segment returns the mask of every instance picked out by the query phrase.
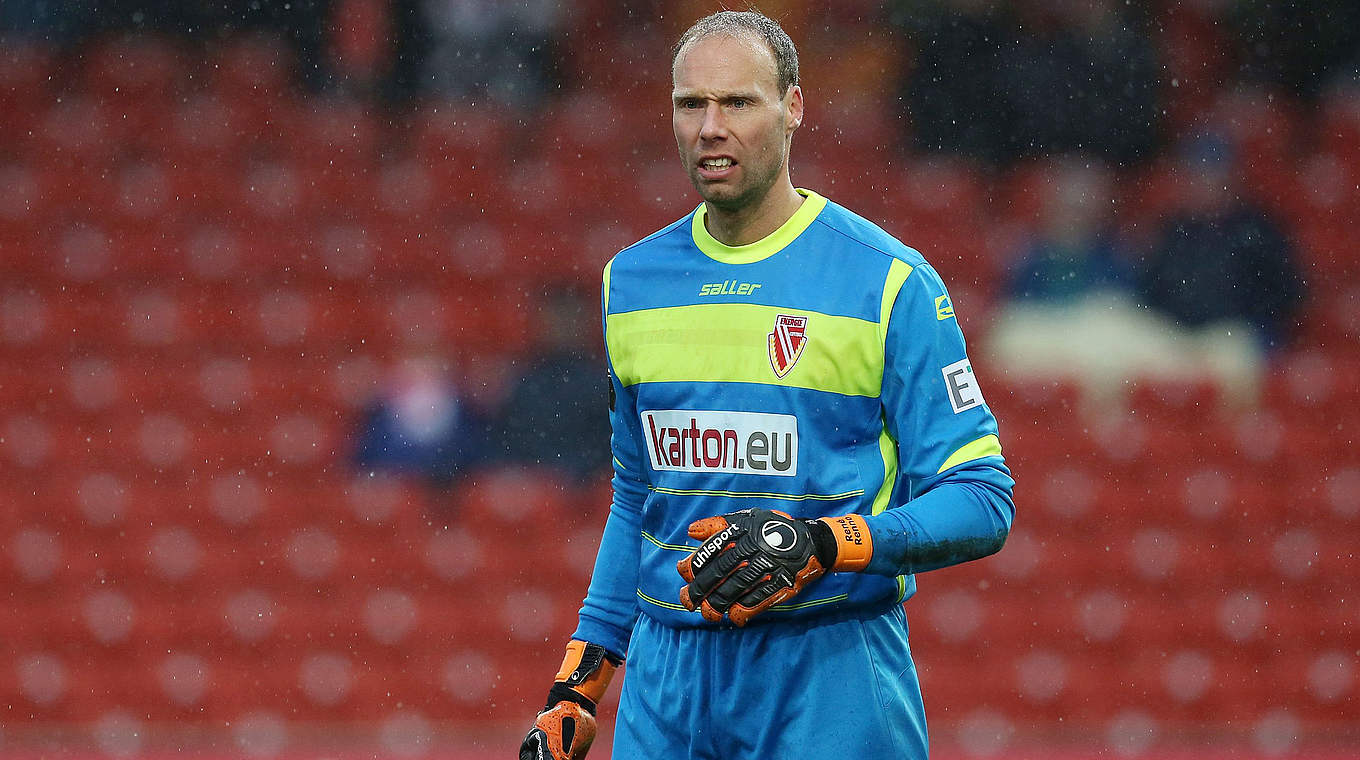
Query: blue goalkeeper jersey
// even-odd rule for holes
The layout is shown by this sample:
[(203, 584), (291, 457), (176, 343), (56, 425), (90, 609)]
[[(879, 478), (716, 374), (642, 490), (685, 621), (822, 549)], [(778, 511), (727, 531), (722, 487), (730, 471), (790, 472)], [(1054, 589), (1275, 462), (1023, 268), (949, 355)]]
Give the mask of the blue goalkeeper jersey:
[(603, 298), (605, 336), (610, 373), (614, 497), (576, 636), (623, 654), (638, 613), (675, 627), (715, 626), (679, 604), (677, 563), (698, 545), (685, 532), (693, 520), (749, 507), (775, 508), (800, 517), (865, 514), (874, 540), (874, 559), (864, 572), (829, 574), (756, 620), (811, 616), (858, 607), (890, 607), (915, 593), (914, 573), (986, 555), (1000, 547), (1013, 519), (1012, 480), (1002, 458), (997, 426), (974, 375), (948, 293), (925, 259), (874, 224), (810, 191), (800, 190), (805, 199), (797, 213), (769, 237), (748, 246), (728, 247), (707, 233), (704, 207), (616, 254), (604, 271)]

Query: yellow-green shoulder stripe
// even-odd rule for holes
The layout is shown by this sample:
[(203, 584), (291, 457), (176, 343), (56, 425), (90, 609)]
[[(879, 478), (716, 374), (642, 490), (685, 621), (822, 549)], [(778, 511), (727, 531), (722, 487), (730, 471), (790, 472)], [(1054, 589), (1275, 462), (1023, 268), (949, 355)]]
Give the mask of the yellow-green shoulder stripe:
[(880, 514), (888, 508), (893, 488), (896, 482), (898, 470), (898, 461), (897, 446), (888, 431), (885, 422), (879, 438), (879, 449), (884, 468), (884, 478), (874, 499), (871, 509), (871, 514), (876, 515)]
[[(905, 282), (912, 272), (914, 267), (895, 257), (891, 262), (884, 284), (881, 299), (878, 328), (879, 347), (881, 351), (885, 351), (890, 317), (893, 306)], [(898, 460), (896, 443), (888, 432), (885, 420), (879, 439), (879, 448), (884, 470), (884, 478), (872, 504), (871, 513), (876, 515), (881, 513), (887, 509), (896, 480), (898, 467)]]
[(989, 456), (999, 456), (1002, 452), (1000, 443), (997, 435), (987, 435), (965, 445), (950, 455), (936, 473), (942, 473), (951, 468), (970, 461)]
[(903, 285), (914, 269), (912, 266), (899, 259), (894, 258), (890, 265), (889, 271), (886, 277), (881, 298), (879, 325), (881, 344), (886, 345), (887, 334), (891, 311)]
[(615, 259), (611, 258), (606, 264), (603, 271), (602, 283), (602, 287), (604, 311), (608, 313), (608, 304), (610, 289), (611, 270)]

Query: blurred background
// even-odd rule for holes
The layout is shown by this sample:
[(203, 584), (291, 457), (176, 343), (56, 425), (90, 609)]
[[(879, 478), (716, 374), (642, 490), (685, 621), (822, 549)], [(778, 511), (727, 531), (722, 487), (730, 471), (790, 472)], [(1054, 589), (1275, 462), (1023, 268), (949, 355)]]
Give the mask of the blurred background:
[[(669, 124), (669, 44), (716, 2), (575, 0), (1, 1), (0, 17), (0, 757), (510, 758), (554, 673), (585, 587), (609, 500), (606, 401), (597, 309), (600, 268), (617, 249), (687, 213), (698, 201), (677, 162)], [(1016, 530), (999, 556), (922, 576), (907, 607), (937, 757), (1360, 757), (1360, 456), (1360, 255), (1353, 230), (1360, 199), (1360, 3), (1316, 0), (768, 2), (801, 48), (808, 119), (794, 140), (793, 179), (865, 215), (926, 255), (948, 282), (1018, 482)], [(611, 704), (593, 757), (607, 758)]]

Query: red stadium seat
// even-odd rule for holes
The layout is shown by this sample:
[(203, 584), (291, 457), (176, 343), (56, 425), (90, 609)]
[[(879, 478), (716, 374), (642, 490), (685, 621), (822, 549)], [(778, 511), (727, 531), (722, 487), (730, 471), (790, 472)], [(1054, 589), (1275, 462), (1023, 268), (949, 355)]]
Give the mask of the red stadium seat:
[[(450, 719), (453, 737), (535, 711), (585, 593), (610, 496), (605, 478), (582, 489), (534, 467), (476, 472), (444, 503), (413, 480), (351, 471), (352, 428), (394, 357), (435, 344), (457, 354), (459, 379), (477, 403), (495, 409), (536, 330), (528, 299), (549, 282), (595, 289), (606, 257), (699, 202), (674, 162), (663, 102), (638, 95), (666, 71), (593, 50), (568, 75), (601, 67), (589, 90), (564, 94), (534, 120), (459, 101), (419, 103), (404, 128), (344, 94), (311, 99), (292, 91), (293, 55), (279, 37), (244, 36), (209, 45), (213, 60), (200, 68), (176, 41), (140, 36), (84, 44), (60, 67), (50, 46), (6, 40), (0, 55), (0, 417), (0, 580), (11, 602), (0, 613), (0, 702), (8, 706), (7, 742), (53, 726), (114, 757), (152, 750), (160, 727), (231, 727), (216, 749), (259, 757), (310, 751), (308, 723), (350, 726), (392, 755), (427, 754)], [(1314, 283), (1293, 350), (1272, 358), (1259, 408), (1225, 410), (1214, 385), (1136, 380), (1124, 415), (1091, 417), (1076, 383), (1014, 381), (998, 366), (989, 395), (1017, 484), (1017, 525), (1000, 556), (926, 574), (906, 607), (933, 727), (946, 753), (1043, 755), (1021, 741), (1039, 729), (1100, 740), (1117, 754), (1154, 755), (1186, 737), (1238, 738), (1264, 752), (1357, 723), (1359, 467), (1345, 436), (1360, 423), (1356, 258), (1349, 218), (1360, 168), (1360, 121), (1354, 95), (1324, 92), (1317, 117), (1295, 115), (1291, 99), (1230, 98), (1215, 113), (1241, 140), (1244, 171), (1274, 188), (1265, 201), (1285, 215)], [(1008, 242), (1037, 218), (1043, 167), (988, 174), (966, 161), (891, 156), (899, 127), (888, 105), (834, 97), (801, 135), (806, 183), (876, 219), (938, 264), (982, 331)], [(1184, 183), (1156, 156), (1118, 188), (1121, 228), (1137, 237), (1179, 204)], [(1165, 33), (1173, 72), (1218, 71), (1220, 47), (1179, 9)], [(889, 51), (870, 39), (839, 52), (842, 79), (872, 81)], [(1180, 75), (1167, 123), (1183, 124), (1221, 99)], [(603, 3), (572, 17), (571, 47), (600, 36)], [(572, 192), (596, 187), (592, 208)]]
[(0, 94), (7, 103), (14, 103), (43, 94), (53, 71), (58, 52), (51, 46), (32, 40), (9, 38), (0, 54)]
[(162, 136), (164, 142), (162, 147), (166, 161), (182, 169), (200, 166), (207, 174), (231, 171), (234, 162), (227, 157), (243, 155), (251, 135), (249, 114), (224, 97), (210, 92), (199, 92), (187, 95), (177, 106)]

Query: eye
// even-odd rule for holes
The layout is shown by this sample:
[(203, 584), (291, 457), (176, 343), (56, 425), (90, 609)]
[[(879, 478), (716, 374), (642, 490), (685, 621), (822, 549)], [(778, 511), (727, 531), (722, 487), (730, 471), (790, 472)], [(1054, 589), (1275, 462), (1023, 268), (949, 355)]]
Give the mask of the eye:
[(700, 100), (691, 98), (682, 100), (681, 107), (685, 109), (696, 109), (700, 107)]
[(740, 98), (734, 98), (730, 103), (732, 107), (737, 109), (741, 109), (745, 108), (748, 104), (747, 100)]

